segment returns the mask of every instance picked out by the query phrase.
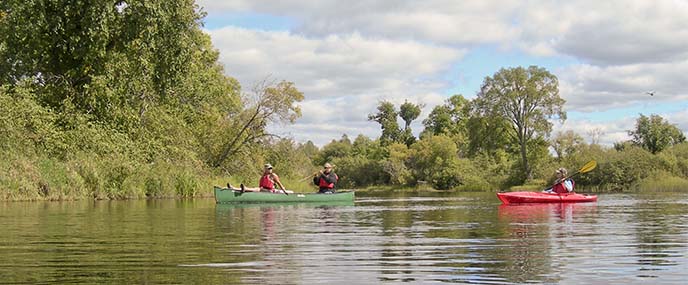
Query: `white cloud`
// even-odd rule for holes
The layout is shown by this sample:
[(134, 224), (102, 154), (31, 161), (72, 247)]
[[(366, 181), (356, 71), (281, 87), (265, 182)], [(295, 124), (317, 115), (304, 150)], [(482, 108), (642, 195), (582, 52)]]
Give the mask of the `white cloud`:
[(368, 36), (429, 42), (447, 45), (467, 47), (478, 44), (493, 44), (518, 47), (528, 52), (539, 55), (559, 54), (573, 56), (590, 63), (602, 65), (682, 60), (688, 57), (685, 45), (688, 40), (688, 27), (683, 19), (688, 19), (688, 2), (672, 0), (647, 1), (643, 0), (620, 0), (606, 1), (590, 0), (568, 1), (453, 1), (449, 0), (403, 1), (344, 1), (326, 0), (316, 1), (304, 0), (282, 1), (252, 0), (226, 2), (205, 0), (199, 3), (208, 10), (216, 12), (256, 12), (291, 18), (297, 23), (295, 32), (320, 37), (336, 34), (345, 35), (357, 32)]
[[(567, 100), (567, 109), (587, 112), (597, 112), (615, 108), (621, 108), (639, 104), (650, 104), (679, 102), (688, 100), (688, 89), (684, 82), (684, 74), (688, 74), (688, 59), (687, 61), (667, 63), (649, 63), (603, 67), (584, 64), (571, 66), (556, 72), (560, 80), (560, 92), (563, 98)], [(655, 91), (655, 96), (649, 96), (646, 91)]]
[[(331, 129), (331, 133), (342, 133), (341, 126), (359, 123), (376, 126), (367, 120), (367, 114), (374, 112), (379, 100), (388, 100), (400, 105), (406, 98), (411, 102), (433, 106), (444, 99), (437, 91), (447, 88), (447, 82), (437, 79), (462, 57), (465, 51), (416, 42), (366, 38), (356, 33), (344, 36), (333, 35), (322, 38), (312, 38), (287, 32), (257, 31), (234, 27), (227, 27), (209, 31), (215, 47), (219, 49), (222, 61), (228, 74), (236, 76), (245, 87), (259, 81), (268, 75), (272, 78), (294, 82), (306, 97), (302, 105), (304, 117), (298, 120), (294, 129), (298, 130), (301, 124), (317, 123), (339, 127)], [(379, 131), (373, 132), (368, 128), (358, 126), (354, 129), (375, 137)], [(306, 140), (311, 138), (294, 133), (297, 139)]]
[[(667, 0), (651, 1), (638, 0), (520, 1), (498, 1), (408, 0), (386, 1), (286, 0), (280, 1), (258, 0), (235, 1), (203, 0), (198, 3), (209, 13), (252, 14), (269, 15), (290, 20), (289, 31), (264, 31), (230, 26), (209, 31), (229, 75), (237, 77), (245, 87), (268, 76), (295, 82), (306, 98), (302, 105), (304, 117), (288, 129), (300, 142), (309, 139), (322, 144), (345, 133), (354, 138), (359, 132), (374, 137), (379, 134), (379, 126), (366, 120), (380, 100), (390, 100), (398, 105), (405, 100), (426, 104), (423, 117), (437, 104), (442, 103), (450, 86), (451, 71), (470, 50), (487, 45), (516, 54), (520, 51), (539, 57), (565, 60), (574, 64), (549, 70), (560, 78), (560, 95), (567, 100), (566, 110), (593, 114), (604, 114), (611, 110), (660, 104), (677, 104), (688, 100), (688, 87), (685, 83), (688, 66), (688, 1)], [(604, 122), (568, 121), (564, 127), (602, 130), (606, 144), (627, 139), (626, 131), (632, 127), (636, 113), (621, 117), (616, 112)], [(688, 111), (659, 113), (688, 131)], [(418, 132), (421, 117), (413, 127)], [(644, 94), (654, 89), (656, 96)]]
[(680, 129), (683, 130), (685, 136), (688, 137), (688, 109), (685, 109), (680, 111), (668, 114), (664, 117), (670, 123), (676, 126)]
[(596, 133), (599, 137), (599, 144), (607, 146), (611, 146), (615, 143), (629, 140), (628, 131), (634, 128), (636, 118), (630, 117), (624, 117), (616, 120), (600, 122), (596, 122), (584, 119), (580, 120), (568, 120), (563, 124), (556, 124), (553, 128), (552, 136), (559, 132), (571, 130), (580, 135), (585, 139), (587, 143), (591, 143), (593, 139), (593, 134)]

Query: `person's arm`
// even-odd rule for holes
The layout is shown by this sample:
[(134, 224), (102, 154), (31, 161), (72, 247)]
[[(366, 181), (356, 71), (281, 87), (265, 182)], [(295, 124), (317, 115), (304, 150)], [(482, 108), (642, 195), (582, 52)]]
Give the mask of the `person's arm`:
[(569, 181), (568, 179), (563, 182), (564, 189), (565, 188), (568, 192), (572, 192), (573, 190), (573, 184), (570, 179)]
[(274, 173), (273, 172), (272, 177), (274, 182), (279, 186), (281, 190), (286, 190), (286, 189), (282, 184), (280, 180), (278, 175)]
[(320, 177), (323, 175), (321, 174), (316, 173), (313, 178), (313, 181), (314, 185), (319, 186), (319, 183)]

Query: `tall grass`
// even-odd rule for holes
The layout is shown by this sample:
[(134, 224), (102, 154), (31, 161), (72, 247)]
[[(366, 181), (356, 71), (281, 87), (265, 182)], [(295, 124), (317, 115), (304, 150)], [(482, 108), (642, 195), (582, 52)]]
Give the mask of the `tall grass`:
[(688, 179), (683, 178), (674, 176), (667, 172), (661, 171), (641, 181), (638, 186), (638, 190), (644, 192), (688, 192)]
[(219, 180), (219, 175), (203, 167), (159, 161), (152, 163), (140, 163), (129, 161), (123, 157), (111, 156), (98, 158), (88, 155), (78, 155), (66, 161), (50, 158), (40, 155), (32, 157), (7, 155), (0, 162), (0, 200), (69, 200), (92, 199), (127, 199), (181, 197), (205, 197), (212, 196), (212, 182)]

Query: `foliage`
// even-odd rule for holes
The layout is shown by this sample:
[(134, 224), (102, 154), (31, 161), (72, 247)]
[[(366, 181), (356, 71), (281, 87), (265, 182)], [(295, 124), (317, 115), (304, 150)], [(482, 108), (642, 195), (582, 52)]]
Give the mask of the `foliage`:
[(361, 155), (356, 155), (352, 156), (342, 157), (332, 160), (336, 167), (335, 171), (340, 178), (339, 184), (338, 188), (359, 188), (374, 185), (383, 185), (389, 183), (389, 176), (383, 171), (383, 167), (379, 161), (371, 159)]
[(604, 160), (598, 160), (598, 165), (595, 170), (585, 175), (588, 180), (587, 183), (598, 186), (602, 190), (608, 190), (619, 191), (637, 189), (639, 182), (650, 176), (653, 172), (667, 169), (667, 165), (660, 158), (641, 148), (637, 147), (631, 147), (619, 152), (617, 151), (611, 151), (604, 157)]
[(321, 166), (325, 163), (334, 161), (337, 158), (341, 158), (346, 157), (350, 155), (353, 147), (348, 137), (344, 136), (339, 140), (333, 140), (328, 144), (323, 147), (313, 161), (313, 165)]
[(685, 191), (685, 189), (688, 189), (688, 179), (684, 177), (678, 177), (669, 172), (663, 171), (656, 171), (658, 172), (653, 172), (650, 176), (640, 181), (638, 188), (639, 191), (666, 192), (678, 192)]
[[(188, 196), (203, 195), (209, 181), (214, 181), (220, 170), (227, 174), (251, 175), (245, 166), (253, 163), (254, 153), (262, 158), (275, 154), (264, 152), (261, 146), (273, 144), (265, 128), (269, 124), (290, 123), (300, 116), (300, 108), (293, 103), (303, 100), (303, 94), (290, 82), (264, 82), (254, 94), (241, 94), (241, 87), (235, 79), (226, 76), (208, 35), (201, 30), (201, 16), (193, 0), (171, 1), (66, 1), (40, 0), (18, 1), (10, 0), (0, 3), (0, 94), (0, 141), (6, 148), (4, 168), (27, 170), (2, 177), (3, 195), (9, 199), (74, 199), (79, 198), (114, 199), (135, 197)], [(294, 149), (277, 144), (276, 149), (287, 152)], [(304, 164), (297, 156), (283, 159)]]
[(266, 163), (272, 164), (276, 172), (282, 177), (310, 177), (310, 171), (311, 161), (306, 152), (304, 152), (302, 146), (291, 139), (287, 139), (283, 138), (278, 140), (265, 143), (267, 145), (267, 149), (264, 163), (257, 163), (252, 166), (254, 168), (261, 168), (256, 170), (257, 173), (262, 171), (262, 166)]
[[(248, 97), (245, 103), (248, 107), (237, 115), (238, 118), (221, 118), (221, 120), (231, 120), (231, 123), (224, 123), (220, 122), (218, 129), (228, 134), (224, 140), (220, 140), (219, 146), (215, 147), (212, 146), (208, 147), (210, 155), (210, 164), (215, 167), (219, 167), (230, 157), (236, 154), (243, 148), (251, 145), (255, 145), (259, 140), (271, 136), (266, 130), (268, 123), (282, 123), (286, 122), (293, 123), (301, 114), (300, 107), (294, 103), (302, 101), (304, 97), (302, 93), (296, 88), (292, 82), (283, 81), (278, 83), (264, 81), (253, 87), (253, 97)], [(217, 148), (218, 152), (212, 153)]]
[(413, 121), (418, 118), (421, 113), (421, 111), (422, 105), (418, 104), (414, 104), (407, 101), (404, 102), (406, 103), (401, 104), (400, 107), (399, 115), (405, 123), (404, 130), (409, 129), (412, 122)]
[(484, 116), (475, 110), (473, 103), (471, 114), (466, 123), (467, 129), (467, 138), (468, 142), (466, 154), (470, 157), (474, 157), (478, 155), (499, 155), (503, 152), (509, 154), (517, 154), (519, 149), (516, 145), (512, 145), (508, 134), (510, 127), (509, 123), (505, 118), (497, 117)]
[(461, 153), (466, 153), (468, 133), (467, 127), (467, 123), (469, 119), (470, 103), (461, 95), (453, 95), (445, 101), (445, 104), (436, 106), (423, 122), (425, 128), (421, 134), (421, 137), (425, 136), (445, 134), (451, 137), (457, 145)]
[(550, 143), (556, 154), (559, 161), (564, 159), (569, 156), (576, 154), (580, 148), (585, 145), (582, 137), (578, 134), (571, 130), (563, 132), (558, 132), (555, 136)]
[(669, 146), (684, 142), (686, 139), (682, 131), (675, 126), (671, 124), (659, 115), (652, 115), (648, 117), (641, 114), (637, 120), (635, 130), (628, 131), (628, 135), (632, 136), (632, 141), (634, 144), (642, 147), (654, 154), (660, 152)]
[(549, 135), (552, 125), (548, 118), (558, 118), (565, 121), (566, 115), (562, 108), (565, 101), (559, 96), (558, 85), (558, 79), (546, 70), (532, 65), (527, 69), (521, 67), (502, 69), (491, 77), (486, 77), (474, 102), (477, 113), (482, 116), (503, 118), (511, 123), (508, 134), (513, 144), (519, 145), (521, 158), (523, 174), (527, 179), (532, 179), (532, 169), (528, 162), (528, 145), (530, 141)]
[(406, 102), (400, 105), (400, 110), (398, 114), (402, 119), (405, 123), (403, 131), (401, 135), (400, 141), (404, 143), (409, 146), (415, 142), (415, 138), (412, 133), (410, 126), (413, 121), (418, 118), (421, 112), (422, 104), (415, 104), (404, 101)]
[(389, 182), (394, 185), (406, 185), (414, 183), (411, 169), (407, 165), (411, 152), (405, 144), (396, 143), (389, 146), (389, 156), (383, 163), (384, 172), (389, 175)]
[(416, 180), (429, 182), (434, 188), (443, 190), (456, 188), (461, 185), (486, 184), (477, 174), (478, 173), (469, 159), (458, 158), (458, 149), (449, 137), (442, 135), (423, 138), (412, 146), (409, 158), (409, 164)]
[(380, 124), (382, 131), (379, 141), (380, 141), (381, 145), (386, 146), (394, 142), (399, 142), (402, 135), (401, 130), (397, 122), (397, 112), (394, 106), (391, 102), (385, 101), (381, 101), (377, 107), (378, 113), (368, 114), (368, 120), (376, 122)]
[(451, 136), (459, 134), (466, 135), (466, 122), (469, 117), (469, 101), (461, 95), (453, 95), (445, 101), (445, 104), (436, 106), (423, 122), (425, 128), (424, 133), (438, 135), (443, 134)]

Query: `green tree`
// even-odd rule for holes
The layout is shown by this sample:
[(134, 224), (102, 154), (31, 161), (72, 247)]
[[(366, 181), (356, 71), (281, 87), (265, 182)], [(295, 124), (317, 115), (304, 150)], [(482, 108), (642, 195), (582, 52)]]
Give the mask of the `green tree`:
[(552, 124), (548, 119), (557, 118), (563, 121), (567, 117), (562, 107), (565, 102), (559, 95), (558, 79), (546, 70), (535, 65), (528, 68), (519, 67), (506, 69), (502, 69), (491, 77), (486, 77), (475, 100), (477, 112), (483, 116), (502, 118), (509, 122), (510, 128), (508, 134), (510, 138), (519, 148), (522, 166), (522, 173), (526, 179), (532, 179), (532, 169), (528, 161), (528, 144), (532, 140), (548, 136), (551, 130)]
[(447, 99), (443, 105), (437, 105), (423, 122), (424, 126), (425, 126), (424, 133), (437, 135), (444, 134), (451, 136), (458, 134), (466, 135), (466, 122), (469, 116), (469, 101), (459, 94), (460, 95), (454, 95)]
[(628, 133), (632, 138), (633, 143), (655, 154), (670, 146), (683, 143), (686, 139), (682, 131), (675, 126), (671, 124), (659, 115), (652, 115), (648, 117), (641, 114), (637, 120), (635, 130), (628, 131)]
[(222, 129), (227, 133), (232, 135), (225, 135), (228, 139), (222, 143), (217, 154), (213, 156), (212, 165), (216, 167), (220, 166), (226, 159), (240, 151), (242, 148), (257, 144), (262, 138), (273, 136), (265, 130), (269, 123), (275, 123), (286, 122), (293, 123), (301, 114), (300, 107), (294, 103), (302, 101), (304, 97), (302, 93), (296, 88), (292, 82), (283, 81), (278, 83), (263, 81), (256, 85), (253, 89), (253, 93), (252, 102), (248, 102), (247, 107), (238, 115), (239, 119), (232, 122), (229, 128)]
[(400, 128), (397, 122), (397, 116), (398, 114), (394, 106), (391, 102), (385, 101), (381, 101), (377, 107), (378, 113), (369, 114), (368, 120), (377, 122), (381, 125), (382, 133), (379, 140), (380, 140), (381, 145), (385, 146), (390, 144), (394, 142), (399, 142), (399, 140), (402, 135)]
[(319, 152), (320, 151), (319, 149), (312, 141), (308, 140), (308, 141), (304, 143), (299, 145), (299, 151), (303, 152), (308, 158), (312, 160)]
[(99, 137), (103, 141), (127, 141), (117, 152), (125, 151), (150, 161), (157, 157), (195, 159), (200, 139), (194, 131), (208, 124), (208, 120), (229, 115), (240, 110), (240, 87), (234, 79), (225, 76), (209, 37), (201, 29), (203, 14), (198, 12), (193, 0), (169, 1), (158, 0), (144, 1), (128, 1), (102, 0), (89, 1), (71, 0), (64, 1), (48, 0), (9, 0), (0, 2), (0, 59), (0, 83), (13, 88), (22, 82), (28, 82), (35, 101), (51, 110), (56, 116), (54, 126), (63, 141), (52, 143), (53, 154), (69, 154), (79, 150), (102, 152), (103, 148), (91, 137)]
[(322, 148), (319, 153), (316, 157), (313, 162), (316, 165), (321, 166), (327, 162), (332, 162), (337, 158), (341, 158), (345, 157), (350, 156), (353, 147), (351, 142), (345, 134), (340, 140), (333, 140)]
[(399, 115), (405, 123), (404, 130), (409, 129), (412, 122), (413, 121), (418, 118), (418, 117), (421, 113), (422, 104), (414, 104), (407, 101), (405, 101), (400, 107)]
[(360, 155), (370, 159), (379, 161), (386, 157), (386, 149), (382, 147), (379, 143), (360, 133), (353, 142), (352, 155)]
[(565, 158), (578, 152), (581, 146), (585, 145), (583, 138), (578, 134), (571, 130), (563, 132), (558, 132), (554, 138), (550, 142), (551, 145), (560, 161)]
[(467, 187), (486, 188), (487, 182), (479, 175), (472, 162), (467, 159), (460, 158), (458, 154), (458, 149), (449, 136), (443, 135), (424, 137), (412, 146), (408, 155), (408, 161), (406, 164), (409, 169), (414, 175), (416, 181), (426, 181), (431, 184), (434, 188), (443, 190), (454, 189), (460, 186)]
[[(177, 102), (189, 94), (182, 91), (188, 83), (185, 79), (191, 70), (196, 54), (207, 47), (203, 41), (204, 35), (200, 28), (202, 15), (196, 11), (194, 0), (168, 1), (159, 0), (145, 1), (119, 1), (109, 0), (79, 1), (33, 0), (27, 1), (9, 0), (1, 7), (3, 14), (0, 25), (0, 58), (6, 59), (0, 62), (0, 84), (16, 84), (21, 78), (31, 78), (35, 81), (40, 101), (57, 110), (62, 110), (73, 105), (76, 111), (92, 115), (95, 120), (112, 119), (112, 114), (121, 114), (120, 108), (135, 106), (140, 116), (156, 104)], [(123, 114), (120, 119), (129, 117)]]
[(412, 133), (410, 126), (413, 121), (418, 118), (421, 112), (422, 104), (415, 104), (405, 101), (400, 107), (399, 115), (405, 123), (404, 130), (403, 128), (402, 136), (400, 140), (409, 146), (415, 142), (415, 138)]
[(405, 185), (413, 182), (413, 177), (411, 171), (406, 164), (409, 159), (410, 153), (409, 148), (405, 144), (395, 143), (388, 146), (389, 150), (389, 156), (383, 163), (384, 172), (388, 174), (390, 178), (390, 183), (394, 185)]

